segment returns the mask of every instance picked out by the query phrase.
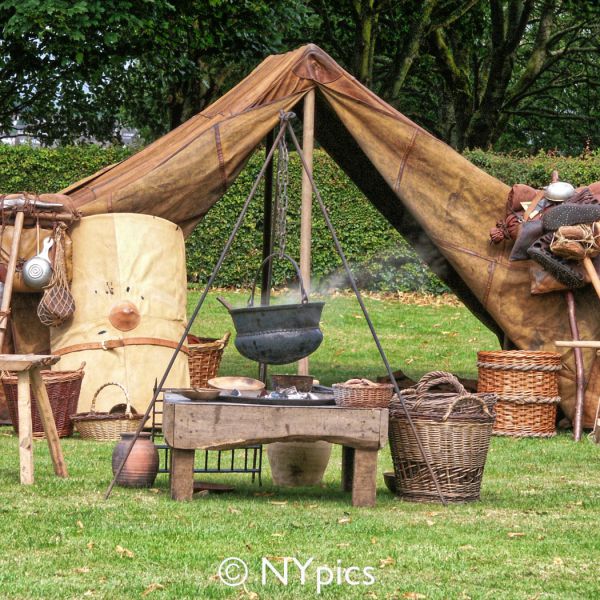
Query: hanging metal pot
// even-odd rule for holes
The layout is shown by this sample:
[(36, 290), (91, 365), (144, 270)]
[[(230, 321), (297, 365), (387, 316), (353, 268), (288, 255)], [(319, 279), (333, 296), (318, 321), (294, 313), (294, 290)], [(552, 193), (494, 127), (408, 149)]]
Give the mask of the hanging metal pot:
[(43, 249), (39, 254), (30, 259), (23, 265), (22, 274), (23, 282), (30, 288), (37, 290), (41, 290), (50, 282), (53, 272), (49, 256), (49, 252), (54, 242), (52, 238), (49, 237), (44, 240)]
[(280, 254), (271, 254), (263, 262), (255, 275), (247, 307), (236, 309), (220, 298), (221, 303), (227, 308), (232, 318), (237, 333), (235, 345), (240, 354), (251, 360), (267, 364), (285, 364), (294, 362), (311, 354), (320, 346), (323, 338), (319, 325), (324, 302), (309, 302), (298, 264), (288, 255), (283, 253), (282, 257), (290, 261), (295, 268), (299, 281), (301, 300), (299, 304), (270, 305), (254, 307), (254, 301), (257, 279), (264, 265)]

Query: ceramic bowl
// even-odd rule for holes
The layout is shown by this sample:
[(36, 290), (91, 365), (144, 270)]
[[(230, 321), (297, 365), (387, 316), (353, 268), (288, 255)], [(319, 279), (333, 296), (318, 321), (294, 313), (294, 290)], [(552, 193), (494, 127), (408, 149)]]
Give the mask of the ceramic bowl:
[(225, 376), (223, 377), (217, 377), (208, 380), (208, 385), (212, 388), (224, 391), (228, 391), (237, 390), (241, 392), (250, 391), (261, 391), (265, 386), (265, 384), (258, 380), (247, 377)]
[(184, 396), (190, 400), (195, 401), (213, 401), (217, 399), (220, 393), (220, 390), (215, 388), (189, 388), (191, 389), (180, 390), (179, 393)]

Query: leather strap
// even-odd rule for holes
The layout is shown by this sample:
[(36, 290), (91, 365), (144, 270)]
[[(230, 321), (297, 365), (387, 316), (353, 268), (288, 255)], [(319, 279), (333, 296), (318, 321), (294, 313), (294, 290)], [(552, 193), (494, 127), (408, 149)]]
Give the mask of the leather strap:
[[(137, 338), (113, 339), (100, 342), (94, 342), (71, 345), (60, 349), (53, 349), (53, 354), (61, 356), (69, 353), (90, 350), (110, 350), (127, 346), (138, 345), (148, 345), (164, 347), (175, 349), (179, 343), (171, 340), (146, 337), (135, 337)], [(182, 346), (180, 350), (189, 356), (189, 350), (186, 346)]]
[(544, 190), (540, 190), (537, 195), (531, 202), (526, 211), (523, 217), (523, 221), (528, 221), (539, 203), (544, 198), (545, 194)]

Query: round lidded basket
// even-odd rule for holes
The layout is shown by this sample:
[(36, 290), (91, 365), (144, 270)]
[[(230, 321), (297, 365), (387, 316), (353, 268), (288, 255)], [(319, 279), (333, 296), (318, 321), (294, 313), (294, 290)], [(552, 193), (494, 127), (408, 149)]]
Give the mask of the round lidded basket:
[[(126, 389), (119, 383), (108, 382), (99, 387), (93, 397), (91, 405), (91, 409), (89, 413), (79, 413), (71, 417), (76, 429), (83, 439), (91, 439), (97, 441), (118, 441), (123, 433), (136, 431), (143, 416), (144, 415), (137, 414), (131, 405), (129, 396)], [(124, 412), (113, 412), (113, 408), (109, 413), (95, 412), (95, 405), (96, 399), (101, 390), (109, 386), (116, 386), (120, 388), (125, 396), (126, 402)]]
[(551, 437), (556, 435), (556, 426), (557, 406), (560, 401), (558, 378), (558, 373), (562, 368), (561, 355), (555, 352), (513, 350), (509, 351), (478, 351), (478, 392), (487, 393), (494, 393), (499, 397), (496, 409), (497, 416), (493, 434), (514, 437)]
[(344, 407), (355, 408), (388, 408), (394, 392), (394, 385), (385, 383), (375, 383), (365, 379), (351, 379), (344, 383), (337, 383), (332, 386), (336, 405)]
[[(464, 502), (479, 500), (482, 479), (495, 417), (494, 408), (497, 398), (492, 394), (473, 394), (468, 392), (452, 374), (444, 372), (433, 372), (423, 376), (416, 387), (401, 391), (401, 397), (410, 415), (425, 454), (439, 485), (445, 502)], [(397, 494), (404, 499), (417, 502), (440, 502), (439, 494), (400, 399), (396, 398), (390, 403), (389, 438), (394, 468)], [(431, 389), (442, 383), (452, 385), (456, 391), (451, 393), (436, 393)]]

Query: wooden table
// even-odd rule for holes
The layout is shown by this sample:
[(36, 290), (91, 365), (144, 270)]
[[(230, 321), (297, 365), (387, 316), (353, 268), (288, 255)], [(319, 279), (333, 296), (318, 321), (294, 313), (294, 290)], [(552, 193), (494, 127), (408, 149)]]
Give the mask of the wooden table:
[(357, 506), (375, 506), (378, 451), (387, 444), (388, 424), (388, 409), (355, 409), (330, 406), (308, 407), (268, 406), (237, 404), (218, 402), (195, 402), (183, 399), (174, 394), (165, 396), (163, 420), (163, 431), (166, 443), (171, 447), (171, 497), (176, 500), (191, 500), (193, 492), (193, 474), (195, 450), (224, 450), (251, 444), (264, 444), (289, 441), (315, 441), (322, 440), (343, 445), (342, 468), (342, 488), (352, 492), (352, 505)]
[(18, 412), (19, 434), (20, 483), (29, 485), (34, 483), (33, 447), (30, 384), (35, 394), (38, 411), (47, 440), (54, 468), (55, 474), (60, 477), (68, 477), (67, 470), (45, 384), (40, 373), (41, 369), (56, 363), (60, 360), (60, 356), (44, 355), (16, 355), (0, 354), (0, 370), (17, 372), (18, 380)]

